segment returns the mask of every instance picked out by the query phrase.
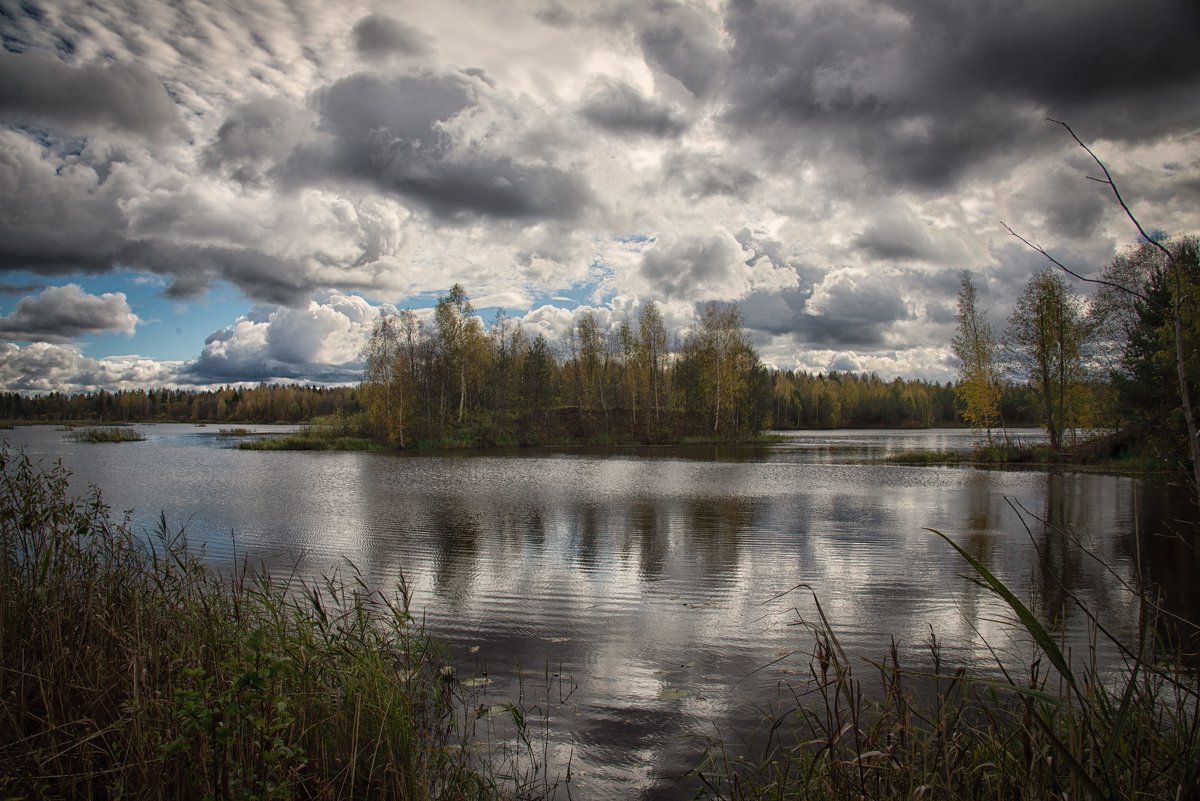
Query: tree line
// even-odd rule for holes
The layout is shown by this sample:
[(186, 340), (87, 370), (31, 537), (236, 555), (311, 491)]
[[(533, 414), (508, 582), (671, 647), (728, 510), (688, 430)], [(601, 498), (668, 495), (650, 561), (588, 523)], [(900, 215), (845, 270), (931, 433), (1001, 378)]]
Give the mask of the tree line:
[(997, 335), (980, 306), (972, 276), (966, 270), (961, 275), (953, 350), (960, 364), (957, 392), (964, 420), (991, 439), (1003, 437), (1006, 426), (1011, 424), (1001, 401), (1006, 380), (1026, 383), (1035, 398), (1039, 422), (1045, 427), (1051, 449), (1060, 450), (1072, 442), (1082, 430), (1104, 428), (1134, 433), (1143, 451), (1170, 463), (1191, 463), (1190, 438), (1200, 371), (1200, 242), (1193, 236), (1145, 241), (1120, 253), (1102, 270), (1097, 293), (1088, 301), (1058, 272), (1048, 268), (1034, 274), (1026, 284), (1002, 334)]
[(260, 423), (267, 422), (301, 423), (320, 417), (352, 417), (361, 412), (358, 387), (341, 386), (323, 387), (294, 384), (287, 385), (265, 384), (257, 387), (224, 387), (214, 390), (198, 390), (157, 388), (75, 393), (52, 392), (39, 395), (24, 395), (13, 392), (0, 393), (0, 420), (17, 420), (39, 422), (93, 421), (98, 422)]

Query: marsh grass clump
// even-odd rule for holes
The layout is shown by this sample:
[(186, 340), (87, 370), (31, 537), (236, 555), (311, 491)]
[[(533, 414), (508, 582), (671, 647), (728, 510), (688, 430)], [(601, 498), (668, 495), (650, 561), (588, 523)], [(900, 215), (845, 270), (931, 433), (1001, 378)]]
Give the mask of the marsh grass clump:
[(229, 438), (246, 437), (252, 435), (253, 432), (249, 429), (244, 427), (234, 427), (230, 428), (220, 428), (218, 432), (218, 437)]
[(90, 427), (79, 429), (63, 429), (69, 431), (67, 439), (77, 442), (101, 443), (137, 442), (146, 440), (146, 436), (135, 429), (125, 426), (105, 426), (103, 427)]
[[(1033, 644), (1035, 655), (1018, 672), (998, 659), (996, 669), (988, 672), (943, 663), (943, 649), (932, 633), (928, 643), (931, 669), (914, 670), (902, 665), (895, 642), (884, 660), (856, 670), (817, 602), (818, 623), (804, 623), (813, 641), (813, 656), (806, 685), (792, 689), (794, 706), (767, 721), (764, 740), (752, 747), (750, 759), (732, 757), (724, 744), (715, 746), (698, 772), (710, 796), (725, 799), (1132, 799), (1200, 799), (1200, 685), (1195, 668), (1185, 666), (1178, 644), (1166, 641), (1162, 632), (1181, 630), (1194, 645), (1200, 630), (1195, 622), (1175, 619), (1147, 599), (1143, 587), (1125, 587), (1137, 595), (1141, 612), (1135, 645), (1119, 642), (1085, 609), (1096, 636), (1082, 660), (1071, 656), (1027, 607), (980, 562), (946, 537), (973, 570), (983, 586), (1007, 605), (1023, 637)], [(1099, 648), (1112, 646), (1123, 658), (1118, 668), (1100, 668)]]
[(405, 586), (392, 597), (368, 590), (357, 574), (288, 584), (244, 565), (230, 574), (215, 571), (189, 552), (181, 534), (169, 532), (164, 519), (152, 537), (136, 537), (127, 522), (114, 521), (97, 492), (78, 500), (67, 495), (68, 473), (60, 466), (44, 470), (4, 448), (0, 458), (0, 797), (38, 799), (110, 798), (333, 799), (354, 798), (447, 799), (497, 797), (497, 784), (471, 760), (461, 688), (444, 677), (447, 655), (410, 616)]

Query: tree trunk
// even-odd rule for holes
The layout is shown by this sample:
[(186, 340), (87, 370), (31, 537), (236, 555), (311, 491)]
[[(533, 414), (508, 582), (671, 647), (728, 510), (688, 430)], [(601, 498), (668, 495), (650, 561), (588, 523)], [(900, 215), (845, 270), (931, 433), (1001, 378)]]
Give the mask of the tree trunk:
[(1175, 344), (1175, 350), (1177, 374), (1180, 386), (1180, 396), (1188, 437), (1193, 469), (1194, 490), (1200, 495), (1200, 434), (1197, 430), (1190, 399), (1190, 392), (1187, 381), (1186, 363), (1183, 341), (1182, 314), (1181, 306), (1182, 284), (1179, 273), (1181, 269), (1173, 257), (1170, 262), (1172, 267), (1175, 289), (1172, 310)]

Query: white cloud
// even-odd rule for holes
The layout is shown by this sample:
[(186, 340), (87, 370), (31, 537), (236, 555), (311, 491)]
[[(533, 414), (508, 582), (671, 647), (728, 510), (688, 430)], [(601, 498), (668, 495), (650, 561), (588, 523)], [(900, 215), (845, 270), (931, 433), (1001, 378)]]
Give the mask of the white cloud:
[(282, 306), (240, 317), (234, 324), (210, 335), (198, 360), (187, 365), (185, 372), (195, 381), (209, 383), (239, 381), (312, 380), (330, 383), (354, 382), (361, 378), (360, 351), (368, 340), (373, 322), (380, 310), (361, 298), (334, 293), (320, 301), (314, 300), (301, 309)]
[(122, 356), (97, 359), (87, 357), (75, 346), (36, 342), (23, 347), (10, 343), (0, 343), (0, 386), (10, 391), (33, 392), (86, 392), (101, 389), (113, 390), (142, 388), (150, 386), (178, 387), (189, 382), (180, 381), (179, 371), (183, 363), (157, 361), (136, 356)]

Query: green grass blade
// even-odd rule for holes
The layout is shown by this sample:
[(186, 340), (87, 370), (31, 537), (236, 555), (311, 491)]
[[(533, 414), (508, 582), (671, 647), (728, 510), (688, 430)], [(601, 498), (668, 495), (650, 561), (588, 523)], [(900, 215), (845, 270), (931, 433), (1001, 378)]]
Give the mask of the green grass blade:
[(1067, 660), (1053, 638), (1037, 618), (1013, 593), (978, 560), (943, 533), (935, 529), (927, 528), (926, 530), (942, 538), (964, 558), (984, 581), (990, 589), (1002, 598), (1016, 614), (1021, 624), (1031, 636), (1056, 669), (1078, 694), (1079, 689)]

